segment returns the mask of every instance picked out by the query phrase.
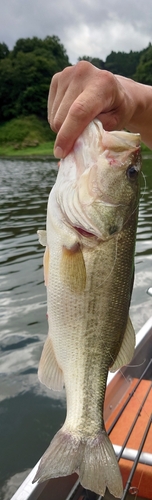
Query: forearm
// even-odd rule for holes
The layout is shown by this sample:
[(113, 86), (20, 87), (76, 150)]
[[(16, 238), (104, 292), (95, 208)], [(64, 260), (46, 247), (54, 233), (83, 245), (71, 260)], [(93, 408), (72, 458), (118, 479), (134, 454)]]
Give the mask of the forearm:
[(150, 148), (152, 149), (152, 86), (148, 86), (134, 81), (118, 75), (116, 75), (117, 78), (122, 85), (123, 85), (133, 101), (133, 113), (129, 121), (126, 125), (126, 127), (129, 131), (137, 133), (138, 131), (141, 135), (142, 141)]

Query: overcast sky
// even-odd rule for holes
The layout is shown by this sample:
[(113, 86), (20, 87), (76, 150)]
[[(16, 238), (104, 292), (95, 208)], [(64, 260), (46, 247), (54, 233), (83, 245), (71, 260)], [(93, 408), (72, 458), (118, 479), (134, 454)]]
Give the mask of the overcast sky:
[(71, 63), (76, 63), (79, 56), (88, 55), (94, 57), (98, 57), (104, 60), (112, 50), (129, 52), (130, 50), (139, 51), (148, 46), (149, 42), (152, 42), (152, 0), (0, 0), (0, 42), (5, 42), (11, 49), (19, 38), (23, 38), (36, 36), (43, 39), (47, 36), (57, 35), (65, 47)]

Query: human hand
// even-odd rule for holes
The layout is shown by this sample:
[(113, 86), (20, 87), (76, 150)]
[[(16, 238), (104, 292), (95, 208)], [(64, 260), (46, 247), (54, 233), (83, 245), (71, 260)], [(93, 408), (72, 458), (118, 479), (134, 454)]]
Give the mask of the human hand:
[(116, 76), (109, 72), (97, 68), (87, 61), (80, 61), (74, 66), (65, 68), (62, 72), (55, 74), (52, 80), (48, 100), (48, 120), (51, 127), (57, 134), (54, 151), (55, 156), (59, 158), (64, 157), (69, 153), (73, 146), (75, 141), (89, 123), (96, 117), (102, 122), (104, 128), (109, 131), (116, 129), (118, 130), (124, 128), (130, 120), (134, 110), (134, 103), (131, 94), (124, 84), (125, 78)]

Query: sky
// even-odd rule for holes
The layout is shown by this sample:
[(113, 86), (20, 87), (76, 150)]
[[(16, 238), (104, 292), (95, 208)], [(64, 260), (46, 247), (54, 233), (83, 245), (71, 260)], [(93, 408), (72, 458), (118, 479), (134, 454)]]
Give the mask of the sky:
[(152, 0), (45, 0), (0, 0), (0, 42), (5, 42), (11, 50), (18, 39), (36, 36), (43, 39), (47, 36), (57, 35), (65, 48), (72, 64), (76, 63), (79, 57), (87, 56), (98, 57), (105, 61), (106, 56), (110, 54), (112, 50), (117, 52), (120, 51), (129, 52), (130, 50), (139, 51), (148, 46), (149, 42), (152, 42)]

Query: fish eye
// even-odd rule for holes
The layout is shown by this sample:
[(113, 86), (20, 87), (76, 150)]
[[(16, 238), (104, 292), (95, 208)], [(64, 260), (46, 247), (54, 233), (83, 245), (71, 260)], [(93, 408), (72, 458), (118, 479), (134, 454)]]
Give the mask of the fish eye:
[(130, 166), (129, 164), (129, 166), (126, 173), (127, 173), (127, 175), (128, 179), (132, 181), (136, 180), (136, 179), (138, 175), (138, 170), (136, 170), (135, 166), (131, 164)]

